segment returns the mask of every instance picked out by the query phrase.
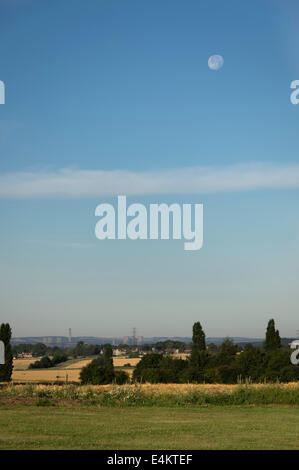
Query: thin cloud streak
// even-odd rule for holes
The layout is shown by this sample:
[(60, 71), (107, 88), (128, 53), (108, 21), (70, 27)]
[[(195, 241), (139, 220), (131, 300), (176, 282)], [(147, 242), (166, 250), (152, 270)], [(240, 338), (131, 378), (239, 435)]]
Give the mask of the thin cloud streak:
[(45, 171), (31, 172), (27, 171), (7, 173), (0, 175), (0, 199), (54, 198), (77, 198), (103, 196), (114, 196), (119, 194), (132, 195), (179, 194), (199, 194), (223, 192), (233, 192), (269, 189), (276, 189), (299, 188), (299, 164), (281, 165), (255, 163), (248, 165), (235, 165), (223, 167), (192, 167), (152, 171), (138, 172), (123, 170), (90, 170), (66, 168), (55, 171)]

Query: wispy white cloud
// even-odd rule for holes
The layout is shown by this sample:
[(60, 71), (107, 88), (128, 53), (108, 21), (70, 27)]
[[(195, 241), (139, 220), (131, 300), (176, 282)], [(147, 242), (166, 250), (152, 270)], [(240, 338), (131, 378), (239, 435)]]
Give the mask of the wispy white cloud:
[(37, 245), (43, 245), (67, 248), (91, 248), (96, 246), (96, 243), (81, 242), (77, 242), (67, 241), (68, 242), (58, 240), (54, 240), (34, 239), (28, 239), (30, 240), (25, 240), (25, 242), (30, 244)]
[(223, 192), (248, 191), (262, 189), (299, 188), (299, 164), (288, 164), (282, 165), (255, 163), (247, 165), (235, 165), (223, 167), (194, 167), (138, 172), (123, 170), (114, 170), (108, 171), (104, 170), (60, 169), (56, 171), (41, 171), (33, 172), (25, 171), (0, 174), (0, 199), (47, 198), (75, 198), (101, 196), (114, 196), (119, 194), (134, 195), (167, 194), (197, 194)]

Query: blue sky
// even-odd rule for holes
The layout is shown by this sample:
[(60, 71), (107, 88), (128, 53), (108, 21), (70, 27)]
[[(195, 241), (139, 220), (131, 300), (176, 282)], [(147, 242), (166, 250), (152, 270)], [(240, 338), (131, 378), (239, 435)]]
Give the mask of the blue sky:
[[(193, 321), (201, 321), (208, 335), (262, 336), (269, 318), (274, 317), (282, 334), (293, 336), (298, 328), (298, 202), (299, 174), (298, 149), (299, 106), (290, 104), (290, 82), (299, 78), (299, 59), (298, 2), (261, 0), (157, 1), (0, 0), (0, 79), (6, 84), (6, 104), (0, 106), (0, 139), (1, 293), (0, 318), (11, 323), (15, 335), (65, 335), (69, 326), (75, 335), (127, 336), (135, 325), (141, 335), (190, 335)], [(185, 253), (181, 241), (99, 241), (94, 237), (95, 207), (101, 202), (114, 200), (125, 189), (133, 202), (188, 202), (204, 204), (204, 247), (198, 252)], [(212, 53), (224, 56), (224, 67), (216, 72), (208, 69), (207, 62)], [(158, 189), (145, 191), (137, 189), (138, 181), (150, 182), (161, 179)], [(137, 183), (127, 188), (119, 178), (117, 170), (125, 170)], [(66, 172), (71, 191), (57, 191)], [(198, 177), (186, 192), (190, 166)], [(90, 179), (83, 176), (88, 170), (97, 188), (91, 191)], [(202, 172), (208, 175), (208, 183), (203, 187)], [(223, 186), (228, 172), (230, 176), (225, 192)], [(178, 178), (170, 182), (174, 170)], [(109, 191), (103, 189), (108, 179)]]

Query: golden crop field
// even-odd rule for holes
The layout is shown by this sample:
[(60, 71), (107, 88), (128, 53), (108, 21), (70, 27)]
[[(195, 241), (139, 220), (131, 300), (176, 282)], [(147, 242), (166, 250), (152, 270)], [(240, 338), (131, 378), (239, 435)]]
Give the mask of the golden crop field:
[[(79, 375), (82, 368), (92, 361), (92, 358), (78, 359), (67, 365), (62, 364), (55, 368), (45, 369), (28, 369), (29, 365), (41, 358), (32, 358), (28, 359), (14, 359), (14, 367), (12, 377), (12, 382), (47, 382), (64, 381), (79, 382)], [(113, 357), (113, 362), (115, 367), (122, 367), (126, 364), (129, 364), (134, 367), (141, 359), (138, 358)], [(123, 370), (127, 372), (131, 376), (134, 370), (125, 368)]]
[(12, 376), (12, 382), (44, 382), (67, 381), (65, 380), (71, 381), (75, 381), (79, 382), (79, 378), (80, 370), (56, 369), (37, 369), (33, 370), (29, 370), (19, 371), (14, 370)]
[(140, 360), (140, 358), (133, 358), (117, 357), (113, 357), (113, 363), (115, 367), (121, 367), (127, 364), (129, 364), (132, 366), (136, 366)]
[(78, 368), (80, 369), (90, 363), (92, 360), (91, 358), (87, 359), (87, 358), (85, 359), (81, 359), (74, 362), (66, 366), (65, 367), (66, 370), (78, 369)]
[(79, 376), (81, 368), (87, 364), (92, 360), (90, 359), (81, 359), (67, 366), (61, 368), (41, 369), (28, 369), (29, 365), (34, 362), (41, 358), (32, 358), (28, 359), (14, 359), (14, 367), (12, 377), (12, 382), (41, 382), (70, 381), (79, 382)]
[(14, 365), (14, 369), (23, 370), (24, 370), (28, 369), (29, 365), (39, 359), (41, 358), (29, 358), (23, 359), (23, 358), (21, 359), (14, 359), (13, 363)]
[[(140, 360), (140, 358), (133, 358), (117, 357), (113, 357), (113, 363), (115, 367), (122, 367), (125, 365), (129, 364), (134, 367)], [(85, 366), (92, 361), (92, 358), (88, 358), (84, 359), (81, 359), (77, 361), (75, 361), (65, 367), (68, 370), (81, 368)]]

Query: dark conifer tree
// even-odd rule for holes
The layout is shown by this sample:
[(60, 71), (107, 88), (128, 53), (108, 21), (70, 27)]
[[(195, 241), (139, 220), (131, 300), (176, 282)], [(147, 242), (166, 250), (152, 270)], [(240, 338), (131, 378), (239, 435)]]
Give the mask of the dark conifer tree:
[(203, 353), (206, 349), (205, 336), (205, 334), (199, 321), (193, 324), (192, 348), (192, 350), (190, 360), (191, 366), (197, 368), (201, 368), (203, 360)]
[(114, 373), (113, 356), (113, 351), (111, 346), (109, 345), (105, 348), (103, 358), (104, 359), (103, 364), (105, 371), (106, 377), (107, 375), (107, 380), (112, 381), (114, 377)]
[(11, 346), (10, 342), (11, 338), (11, 329), (9, 324), (8, 323), (6, 324), (2, 323), (0, 327), (0, 341), (4, 342), (5, 352), (5, 364), (1, 365), (0, 366), (0, 382), (8, 382), (12, 379), (11, 378), (13, 367), (13, 358)]
[(265, 344), (264, 345), (266, 350), (269, 351), (277, 349), (281, 347), (281, 341), (280, 337), (279, 332), (278, 330), (275, 330), (275, 324), (274, 319), (270, 319), (268, 323), (267, 329), (266, 332)]

